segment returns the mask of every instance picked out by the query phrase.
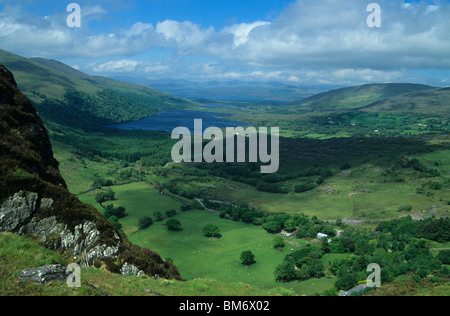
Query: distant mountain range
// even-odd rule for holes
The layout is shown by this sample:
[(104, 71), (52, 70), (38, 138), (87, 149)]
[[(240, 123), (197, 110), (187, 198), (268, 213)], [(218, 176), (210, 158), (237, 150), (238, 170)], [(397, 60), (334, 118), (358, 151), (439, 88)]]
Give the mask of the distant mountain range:
[(247, 101), (269, 101), (292, 102), (298, 100), (304, 99), (324, 90), (319, 90), (318, 87), (311, 88), (277, 82), (267, 82), (245, 81), (234, 80), (228, 81), (210, 81), (201, 83), (184, 80), (174, 79), (153, 80), (142, 78), (135, 78), (122, 76), (115, 79), (126, 81), (164, 91), (175, 95), (181, 97), (192, 99), (200, 98), (216, 100)]
[(278, 101), (287, 102), (290, 108), (321, 112), (355, 110), (379, 112), (411, 112), (441, 114), (448, 115), (450, 111), (450, 88), (438, 88), (426, 85), (405, 83), (372, 84), (343, 88), (317, 93), (319, 87), (305, 87), (275, 82), (213, 81), (202, 83), (197, 83), (185, 80), (151, 80), (139, 78), (123, 77), (115, 79), (89, 75), (57, 61), (41, 58), (24, 58), (0, 49), (0, 62), (10, 69), (14, 75), (21, 90), (33, 103), (45, 121), (49, 121), (64, 125), (84, 125), (117, 123), (141, 119), (168, 109), (183, 109), (198, 104), (190, 99), (232, 100), (247, 101)]

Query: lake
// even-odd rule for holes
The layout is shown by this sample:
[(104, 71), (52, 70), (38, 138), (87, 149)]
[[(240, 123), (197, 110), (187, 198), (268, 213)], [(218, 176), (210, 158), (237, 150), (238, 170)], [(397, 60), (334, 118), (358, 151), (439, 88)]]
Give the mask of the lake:
[(187, 110), (167, 110), (150, 117), (136, 121), (114, 124), (106, 126), (108, 128), (114, 128), (122, 130), (148, 130), (172, 132), (177, 127), (187, 127), (192, 133), (194, 130), (194, 119), (203, 119), (203, 131), (210, 127), (217, 127), (222, 128), (231, 127), (248, 126), (248, 124), (242, 122), (226, 119), (226, 117), (231, 115), (227, 114), (206, 112)]

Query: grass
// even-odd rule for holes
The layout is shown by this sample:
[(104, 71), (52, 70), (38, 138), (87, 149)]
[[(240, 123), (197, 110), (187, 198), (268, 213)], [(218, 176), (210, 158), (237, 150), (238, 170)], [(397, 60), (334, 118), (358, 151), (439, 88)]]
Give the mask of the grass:
[[(140, 183), (135, 183), (111, 188), (116, 194), (115, 206), (122, 206), (126, 208), (129, 215), (120, 221), (131, 242), (151, 249), (157, 252), (164, 258), (171, 258), (184, 278), (191, 281), (199, 278), (209, 280), (234, 284), (244, 283), (261, 290), (265, 290), (283, 287), (288, 294), (293, 288), (295, 293), (310, 294), (332, 287), (333, 281), (319, 280), (320, 288), (315, 289), (310, 280), (305, 283), (294, 282), (289, 284), (277, 283), (274, 278), (274, 271), (288, 253), (308, 243), (304, 240), (286, 238), (286, 248), (280, 252), (272, 248), (272, 242), (274, 235), (269, 234), (260, 227), (245, 223), (222, 219), (215, 213), (198, 210), (179, 212), (180, 203), (167, 196), (159, 195), (155, 189)], [(176, 232), (168, 230), (165, 226), (166, 219), (160, 222), (156, 222), (146, 230), (138, 230), (137, 224), (140, 217), (147, 216), (153, 217), (153, 211), (163, 211), (175, 208), (179, 213), (173, 217), (179, 219), (182, 224), (182, 231)], [(203, 235), (202, 230), (206, 224), (216, 224), (220, 229), (222, 238), (208, 238)], [(240, 262), (240, 254), (249, 249), (255, 254), (257, 263), (246, 267)], [(91, 201), (91, 193), (80, 196), (83, 201), (87, 202)]]
[[(276, 266), (281, 263), (285, 255), (299, 246), (288, 244), (285, 250), (280, 252), (272, 248), (272, 240), (274, 236), (267, 233), (259, 227), (249, 224), (222, 219), (216, 214), (203, 211), (191, 211), (175, 216), (181, 221), (183, 230), (179, 232), (172, 232), (165, 229), (164, 222), (156, 223), (152, 226), (129, 237), (132, 242), (155, 250), (163, 257), (170, 257), (178, 268), (182, 276), (189, 280), (199, 278), (232, 283), (240, 282), (248, 284), (261, 289), (268, 289), (278, 287), (293, 288), (292, 284), (281, 284), (274, 281), (274, 273)], [(220, 228), (222, 236), (220, 239), (203, 237), (202, 228), (208, 224), (215, 224)], [(243, 266), (240, 260), (240, 253), (248, 250), (252, 251), (255, 256), (256, 264), (249, 266)], [(306, 241), (298, 240), (291, 240), (300, 245), (305, 245)]]
[(173, 210), (180, 212), (181, 203), (169, 197), (160, 195), (157, 190), (145, 184), (139, 183), (132, 183), (124, 185), (111, 187), (116, 194), (116, 201), (112, 201), (115, 207), (125, 207), (129, 215), (120, 221), (124, 227), (123, 229), (126, 234), (132, 234), (138, 230), (138, 219), (147, 216), (153, 218), (154, 218), (154, 212), (159, 211), (164, 216), (166, 211)]
[(95, 179), (96, 174), (102, 175), (106, 177), (111, 174), (117, 172), (121, 166), (119, 161), (115, 161), (105, 160), (96, 162), (79, 156), (74, 154), (75, 148), (57, 141), (52, 141), (52, 146), (55, 153), (55, 157), (59, 163), (60, 172), (64, 175), (64, 179), (66, 180), (69, 191), (74, 194), (78, 194), (90, 190)]
[(293, 293), (282, 289), (263, 290), (241, 283), (232, 284), (207, 280), (198, 279), (186, 282), (161, 280), (157, 280), (147, 277), (140, 278), (132, 276), (127, 277), (111, 273), (101, 269), (81, 269), (81, 288), (69, 288), (64, 281), (54, 281), (44, 285), (35, 284), (27, 282), (18, 285), (17, 280), (20, 270), (29, 269), (51, 264), (61, 264), (65, 266), (69, 263), (57, 253), (43, 247), (36, 241), (29, 238), (8, 233), (0, 233), (0, 296), (155, 296), (159, 295), (172, 296), (203, 296), (207, 295), (232, 296), (279, 296)]

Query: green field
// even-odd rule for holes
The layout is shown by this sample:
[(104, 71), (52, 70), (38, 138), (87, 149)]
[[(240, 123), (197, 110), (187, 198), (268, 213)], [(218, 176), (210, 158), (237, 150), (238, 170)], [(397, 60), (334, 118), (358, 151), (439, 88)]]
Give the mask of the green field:
[[(120, 221), (131, 242), (151, 249), (157, 252), (164, 258), (170, 258), (178, 268), (183, 278), (193, 280), (198, 278), (225, 282), (250, 284), (254, 287), (261, 289), (267, 289), (283, 287), (298, 294), (311, 294), (324, 291), (332, 287), (334, 282), (334, 278), (314, 279), (301, 282), (292, 282), (287, 284), (279, 283), (274, 280), (274, 271), (288, 253), (308, 243), (306, 240), (285, 238), (287, 247), (281, 253), (271, 247), (274, 235), (269, 234), (259, 226), (219, 218), (218, 214), (201, 210), (194, 210), (186, 212), (179, 212), (181, 203), (167, 196), (160, 195), (155, 189), (140, 183), (133, 183), (126, 185), (111, 187), (116, 194), (117, 200), (112, 202), (115, 206), (122, 206), (126, 208), (128, 215)], [(138, 230), (137, 224), (140, 217), (147, 216), (153, 217), (153, 211), (163, 212), (174, 208), (179, 213), (174, 217), (181, 221), (183, 230), (178, 232), (169, 231), (165, 226), (166, 219), (160, 222), (156, 222), (146, 230)], [(202, 228), (208, 224), (215, 224), (220, 228), (222, 236), (220, 239), (203, 237)], [(240, 254), (249, 249), (255, 254), (257, 263), (248, 267), (241, 264), (240, 259)], [(82, 201), (96, 205), (93, 192), (79, 196)]]
[(207, 295), (238, 296), (270, 296), (291, 295), (292, 291), (281, 288), (270, 290), (259, 289), (243, 283), (229, 283), (198, 279), (185, 282), (170, 280), (155, 280), (149, 277), (143, 277), (139, 278), (134, 276), (125, 277), (121, 275), (111, 273), (102, 269), (87, 268), (82, 270), (81, 276), (82, 282), (80, 288), (69, 288), (65, 281), (54, 281), (46, 285), (36, 284), (28, 282), (18, 285), (17, 278), (21, 270), (34, 268), (40, 266), (52, 264), (61, 264), (67, 266), (71, 261), (64, 258), (58, 253), (47, 249), (31, 238), (10, 233), (0, 233), (0, 296), (156, 296), (160, 295), (173, 296), (202, 296)]

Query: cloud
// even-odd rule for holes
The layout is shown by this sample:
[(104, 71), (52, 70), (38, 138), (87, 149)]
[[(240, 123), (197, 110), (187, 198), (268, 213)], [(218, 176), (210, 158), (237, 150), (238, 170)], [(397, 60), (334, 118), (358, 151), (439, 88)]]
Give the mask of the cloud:
[(156, 33), (161, 34), (166, 42), (162, 45), (172, 46), (177, 48), (183, 51), (187, 49), (189, 50), (198, 46), (198, 45), (202, 45), (203, 42), (214, 33), (214, 29), (211, 27), (207, 29), (202, 29), (197, 25), (191, 22), (187, 21), (183, 22), (179, 22), (170, 20), (166, 20), (157, 24), (156, 29)]
[[(299, 1), (290, 4), (281, 14), (270, 21), (259, 20), (248, 23), (239, 23), (216, 30), (212, 27), (204, 27), (189, 21), (163, 20), (154, 24), (137, 21), (120, 29), (102, 28), (96, 31), (90, 28), (90, 21), (106, 19), (109, 12), (99, 5), (83, 6), (83, 19), (87, 24), (80, 29), (70, 29), (65, 24), (66, 13), (42, 17), (23, 10), (21, 6), (5, 6), (0, 13), (0, 38), (1, 48), (21, 54), (60, 59), (76, 59), (75, 63), (83, 69), (99, 73), (135, 73), (192, 78), (265, 80), (332, 82), (348, 83), (404, 80), (422, 78), (413, 74), (424, 69), (440, 69), (441, 73), (450, 70), (450, 38), (447, 33), (450, 28), (450, 7), (447, 2), (436, 0), (433, 5), (422, 2), (405, 3), (400, 0), (380, 0), (382, 28), (369, 28), (366, 23), (369, 13), (366, 9), (370, 1), (338, 0)], [(441, 76), (437, 81), (446, 82)]]
[(256, 28), (260, 26), (262, 26), (270, 24), (270, 22), (258, 21), (251, 23), (246, 23), (236, 24), (230, 27), (227, 27), (222, 31), (226, 33), (231, 33), (234, 37), (234, 46), (237, 47), (244, 44), (248, 41), (249, 34)]
[(139, 62), (132, 60), (121, 60), (119, 61), (113, 61), (97, 65), (93, 65), (91, 69), (95, 72), (106, 73), (114, 73), (118, 72), (121, 73), (128, 72), (132, 72), (136, 70), (136, 68), (139, 64)]
[(381, 1), (383, 26), (379, 28), (369, 28), (366, 23), (367, 16), (366, 5), (346, 0), (317, 0), (315, 1), (298, 1), (271, 23), (248, 34), (245, 41), (241, 41), (239, 45), (228, 45), (228, 51), (222, 53), (222, 57), (234, 59), (261, 67), (341, 67), (368, 68), (382, 70), (402, 67), (415, 68), (425, 67), (450, 68), (450, 38), (447, 33), (450, 28), (450, 9), (448, 5), (437, 10), (435, 6), (429, 6), (422, 3), (409, 5), (405, 10), (401, 1)]

